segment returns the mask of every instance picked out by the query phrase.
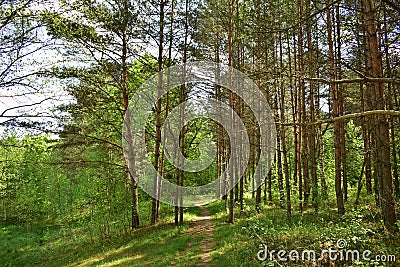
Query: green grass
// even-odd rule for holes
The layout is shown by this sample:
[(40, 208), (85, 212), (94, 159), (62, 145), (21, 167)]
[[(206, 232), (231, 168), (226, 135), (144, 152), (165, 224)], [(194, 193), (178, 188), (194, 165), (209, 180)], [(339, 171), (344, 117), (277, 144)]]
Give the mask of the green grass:
[(200, 239), (184, 232), (189, 226), (190, 222), (200, 211), (196, 208), (191, 208), (185, 215), (186, 224), (178, 228), (171, 223), (173, 216), (171, 212), (165, 215), (157, 225), (151, 226), (145, 226), (135, 231), (126, 233), (123, 228), (109, 230), (107, 235), (99, 234), (103, 231), (97, 231), (94, 238), (90, 235), (89, 227), (71, 226), (72, 225), (46, 226), (35, 225), (28, 227), (17, 226), (0, 223), (0, 266), (132, 266), (169, 266), (173, 262), (178, 266), (196, 266), (199, 259), (199, 247)]
[(302, 251), (314, 249), (319, 254), (323, 249), (334, 248), (338, 239), (345, 239), (347, 243), (347, 250), (372, 251), (373, 258), (376, 254), (395, 255), (398, 262), (386, 265), (376, 262), (365, 262), (337, 261), (335, 266), (399, 266), (400, 257), (399, 240), (391, 239), (384, 234), (383, 225), (376, 207), (366, 204), (355, 209), (348, 202), (347, 213), (343, 218), (338, 218), (336, 209), (329, 207), (336, 207), (334, 202), (321, 203), (321, 209), (317, 216), (310, 207), (301, 213), (297, 210), (293, 210), (292, 220), (287, 219), (286, 210), (273, 206), (264, 205), (259, 213), (255, 212), (253, 199), (247, 199), (243, 211), (236, 209), (235, 223), (231, 225), (226, 224), (227, 216), (224, 201), (218, 201), (210, 204), (207, 208), (211, 210), (216, 221), (213, 238), (216, 244), (216, 249), (212, 254), (212, 266), (311, 266), (312, 262), (279, 262), (272, 260), (260, 261), (257, 257), (258, 251), (264, 248), (261, 241), (257, 236), (261, 237), (268, 247), (268, 251), (275, 250), (284, 250), (288, 252), (292, 250)]
[[(185, 215), (186, 223), (181, 227), (173, 226), (173, 207), (162, 206), (163, 217), (157, 225), (150, 226), (147, 218), (142, 214), (144, 227), (131, 232), (126, 230), (121, 224), (115, 223), (108, 228), (101, 224), (100, 216), (93, 223), (20, 226), (0, 223), (0, 266), (172, 266), (198, 266), (201, 256), (200, 243), (205, 234), (193, 234), (185, 232), (188, 228), (192, 219), (200, 214), (200, 210), (196, 208), (188, 209)], [(333, 248), (337, 240), (345, 239), (348, 245), (345, 249), (371, 250), (374, 256), (378, 254), (395, 255), (398, 263), (384, 265), (379, 263), (353, 262), (344, 261), (336, 262), (336, 266), (399, 266), (400, 256), (399, 237), (390, 239), (384, 233), (383, 225), (378, 208), (374, 206), (372, 196), (363, 196), (359, 207), (355, 209), (350, 201), (346, 204), (346, 215), (341, 218), (338, 217), (334, 201), (321, 201), (319, 214), (315, 215), (313, 209), (309, 207), (301, 213), (294, 207), (292, 219), (287, 218), (285, 209), (279, 209), (277, 203), (270, 205), (263, 205), (259, 214), (254, 210), (254, 199), (246, 199), (243, 211), (235, 209), (235, 224), (227, 224), (227, 214), (224, 201), (216, 201), (207, 206), (214, 219), (213, 243), (215, 244), (215, 250), (211, 252), (211, 266), (279, 266), (277, 262), (257, 260), (257, 253), (263, 246), (257, 235), (268, 245), (268, 249), (289, 251), (293, 249), (300, 251), (314, 249), (317, 253), (324, 249)], [(283, 266), (311, 266), (311, 262), (278, 262)], [(141, 207), (141, 212), (150, 212), (150, 202)]]

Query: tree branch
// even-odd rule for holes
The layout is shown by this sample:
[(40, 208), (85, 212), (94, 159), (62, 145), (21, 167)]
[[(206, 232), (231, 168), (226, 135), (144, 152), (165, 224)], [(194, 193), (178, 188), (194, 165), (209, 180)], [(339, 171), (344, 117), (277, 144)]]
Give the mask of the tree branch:
[(379, 78), (365, 77), (363, 78), (344, 79), (338, 80), (332, 80), (321, 78), (304, 78), (304, 79), (312, 81), (324, 83), (329, 84), (338, 84), (353, 83), (372, 82), (376, 82), (393, 83), (400, 84), (400, 80), (391, 78)]
[(321, 120), (316, 121), (307, 123), (292, 123), (294, 122), (288, 123), (284, 123), (276, 122), (279, 124), (283, 126), (304, 125), (306, 126), (317, 125), (328, 123), (332, 123), (336, 121), (340, 121), (343, 120), (356, 118), (361, 117), (377, 115), (396, 116), (400, 116), (400, 111), (390, 110), (370, 110), (372, 111), (368, 111), (357, 113), (348, 114), (341, 116), (329, 119)]

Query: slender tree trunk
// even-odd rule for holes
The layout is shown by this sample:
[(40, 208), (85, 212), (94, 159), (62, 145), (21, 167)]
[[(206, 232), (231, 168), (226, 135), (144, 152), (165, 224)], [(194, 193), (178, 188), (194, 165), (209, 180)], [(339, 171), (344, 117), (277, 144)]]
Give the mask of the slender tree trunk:
[[(299, 120), (303, 125), (299, 128), (301, 128), (301, 135), (300, 133), (301, 142), (298, 143), (302, 145), (301, 150), (301, 158), (302, 168), (300, 172), (302, 181), (299, 181), (299, 194), (304, 193), (304, 204), (301, 198), (300, 201), (300, 208), (302, 211), (303, 205), (306, 205), (308, 198), (309, 194), (308, 173), (308, 157), (307, 128), (304, 124), (305, 124), (307, 120), (306, 111), (306, 93), (304, 81), (304, 71), (303, 48), (303, 31), (301, 23), (298, 28), (298, 65), (299, 79), (298, 83), (299, 89), (299, 102), (300, 106), (299, 111)], [(298, 16), (298, 21), (301, 21), (303, 14), (303, 5), (302, 0), (297, 0)]]
[[(257, 63), (256, 62), (257, 71), (257, 84), (258, 88), (261, 88), (261, 75), (260, 77), (261, 69), (261, 40), (260, 31), (261, 27), (260, 26), (261, 4), (260, 0), (258, 0), (256, 9), (257, 11), (257, 16), (256, 20), (257, 26), (257, 38), (257, 45), (256, 43), (257, 49), (257, 59), (256, 57)], [(257, 186), (256, 193), (256, 210), (258, 211), (260, 210), (261, 196), (262, 191), (260, 186), (257, 185), (261, 185), (261, 180), (260, 173), (258, 173), (257, 178), (256, 184), (258, 187)], [(260, 156), (260, 148), (261, 142), (260, 138), (261, 138), (257, 129), (255, 132), (254, 130), (257, 147), (256, 149), (257, 153), (257, 158)], [(257, 162), (256, 158), (255, 162)]]
[[(310, 148), (311, 168), (312, 190), (313, 188), (312, 199), (313, 205), (316, 213), (318, 213), (318, 191), (317, 174), (316, 151), (316, 131), (315, 126), (313, 123), (310, 128), (310, 132), (311, 134), (309, 138)], [(308, 69), (309, 67), (308, 73), (309, 77), (314, 77), (313, 61), (313, 48), (311, 30), (311, 20), (309, 17), (307, 20), (307, 31), (308, 53)], [(311, 81), (309, 85), (310, 89), (310, 116), (311, 122), (315, 122), (315, 103), (314, 96), (315, 98), (314, 85)], [(307, 11), (308, 17), (311, 13), (311, 1), (307, 0)]]
[[(172, 58), (172, 52), (173, 34), (174, 12), (174, 5), (175, 1), (173, 0), (172, 0), (171, 5), (171, 11), (169, 40), (168, 55), (168, 59), (167, 68), (168, 66), (167, 75), (167, 89), (168, 91), (166, 95), (165, 112), (165, 120), (168, 116), (169, 112), (169, 101), (170, 91), (169, 93), (170, 85), (170, 70)], [(160, 203), (162, 184), (162, 179), (158, 179), (158, 197), (156, 205), (156, 211), (158, 215), (160, 211)], [(162, 148), (161, 159), (160, 176), (163, 177), (165, 172), (165, 152)], [(164, 134), (162, 138), (163, 140), (164, 145), (166, 140), (166, 135)]]
[[(244, 176), (239, 176), (239, 173), (241, 173), (241, 165), (240, 163), (242, 159), (242, 147), (241, 132), (236, 133), (237, 143), (237, 156), (235, 157), (236, 163), (235, 186), (235, 200), (241, 203), (240, 196), (241, 195), (240, 188), (240, 183)], [(241, 42), (239, 37), (237, 37), (236, 56), (236, 69), (241, 70)], [(242, 114), (241, 111), (241, 107), (242, 107), (240, 98), (235, 97), (235, 111), (240, 118)], [(240, 20), (236, 20), (236, 36), (241, 36), (241, 29)], [(240, 18), (239, 0), (235, 0), (236, 14), (236, 18)], [(239, 91), (243, 85), (238, 85), (238, 89)], [(235, 126), (238, 122), (235, 118)], [(242, 204), (241, 209), (242, 211)], [(260, 189), (261, 191), (261, 186)]]
[[(243, 211), (244, 205), (244, 198), (243, 200), (244, 194), (244, 180), (247, 175), (248, 167), (247, 169), (244, 165), (243, 168), (245, 168), (243, 175), (240, 177), (239, 178), (239, 200), (240, 210)], [(244, 150), (243, 147), (243, 139), (244, 137), (242, 133), (240, 131), (239, 136), (240, 143), (239, 152), (239, 162), (242, 162), (242, 154)], [(240, 110), (239, 114), (241, 115), (245, 114), (245, 108), (244, 101), (240, 99), (239, 101), (240, 103)], [(240, 173), (242, 173), (242, 170), (240, 170)]]
[[(229, 0), (228, 15), (229, 24), (228, 25), (228, 64), (231, 68), (232, 66), (233, 54), (233, 38), (232, 34), (233, 30), (233, 0)], [(229, 215), (228, 222), (233, 224), (234, 220), (234, 188), (232, 188), (229, 192)], [(232, 91), (230, 91), (229, 94), (229, 103), (231, 111), (230, 112), (231, 127), (234, 128), (234, 97)], [(230, 185), (233, 185), (234, 179), (234, 174), (233, 167), (231, 167), (229, 176), (230, 180)], [(231, 153), (236, 153), (234, 152), (235, 148), (235, 145), (231, 139), (231, 143), (230, 150), (231, 148)]]
[[(345, 212), (343, 196), (341, 176), (341, 147), (340, 140), (341, 142), (340, 133), (340, 122), (335, 120), (334, 125), (334, 136), (335, 158), (335, 186), (336, 196), (338, 211), (339, 215), (344, 215)], [(330, 79), (335, 81), (335, 73), (334, 54), (332, 32), (332, 21), (330, 8), (326, 9), (327, 16), (328, 38), (329, 53), (330, 69)], [(339, 103), (337, 88), (337, 84), (333, 83), (329, 85), (332, 97), (332, 102), (333, 114), (334, 118), (339, 116)], [(326, 5), (329, 5), (329, 0), (328, 0)]]
[[(178, 188), (177, 190), (174, 202), (174, 224), (175, 226), (179, 226), (179, 209), (180, 191)], [(181, 170), (177, 170), (175, 174), (174, 173), (174, 178), (176, 179), (176, 183), (179, 187), (180, 183), (180, 176), (179, 171)], [(179, 144), (180, 146), (180, 141)]]
[[(293, 177), (295, 187), (297, 185), (298, 175), (298, 168), (299, 164), (298, 155), (298, 140), (297, 119), (297, 91), (294, 90), (293, 85), (292, 63), (292, 59), (291, 55), (289, 37), (289, 33), (287, 33), (287, 40), (288, 58), (289, 72), (290, 90), (290, 94), (292, 106), (292, 113), (293, 127), (294, 149), (294, 159), (293, 168), (294, 170)], [(296, 62), (294, 64), (296, 67)]]
[(320, 171), (319, 173), (321, 178), (322, 196), (325, 199), (329, 198), (328, 197), (328, 192), (326, 180), (325, 175), (325, 166), (324, 164), (325, 160), (324, 156), (325, 152), (325, 147), (324, 143), (323, 136), (320, 129), (320, 133), (318, 135), (318, 140), (317, 145), (319, 148), (319, 165)]
[[(216, 124), (217, 147), (217, 178), (221, 177), (223, 173), (223, 129), (221, 125), (220, 124)], [(217, 115), (221, 114), (221, 87), (217, 84), (216, 83), (215, 90), (216, 90), (215, 95), (216, 100), (218, 104), (217, 105)], [(215, 45), (215, 54), (216, 58), (215, 59), (216, 63), (220, 63), (220, 43), (219, 39), (220, 39), (218, 32)], [(215, 197), (219, 198), (220, 196), (225, 194), (225, 193), (221, 187), (223, 185), (220, 183), (217, 184), (216, 192), (217, 196)], [(217, 68), (216, 78), (219, 84), (220, 81), (220, 70), (218, 66), (217, 65), (218, 70)]]
[(268, 187), (267, 185), (268, 199), (268, 203), (271, 205), (273, 201), (272, 192), (272, 170), (270, 169), (267, 176), (267, 181)]
[[(248, 165), (247, 167), (243, 166), (245, 169), (242, 177), (240, 177), (239, 186), (240, 193), (239, 194), (239, 198), (240, 210), (243, 211), (244, 207), (244, 186), (246, 182), (245, 180), (248, 176), (247, 174), (249, 170)], [(239, 136), (240, 144), (240, 158), (239, 162), (242, 162), (243, 158), (242, 159), (242, 154), (245, 149), (244, 148), (243, 142), (244, 138), (244, 134), (240, 132)], [(240, 99), (240, 112), (241, 116), (245, 117), (246, 110), (245, 107), (245, 103), (243, 99)], [(243, 44), (241, 49), (242, 59), (242, 66), (244, 66), (245, 62), (245, 55), (244, 48)]]
[[(154, 168), (155, 170), (154, 175), (153, 192), (153, 196), (158, 196), (159, 187), (158, 189), (159, 182), (160, 164), (160, 155), (161, 133), (161, 123), (162, 103), (161, 99), (162, 93), (162, 84), (163, 76), (162, 72), (163, 66), (163, 53), (164, 45), (163, 47), (164, 39), (164, 7), (165, 3), (164, 0), (160, 0), (159, 6), (160, 10), (160, 14), (159, 19), (160, 19), (159, 32), (158, 60), (158, 84), (157, 86), (158, 100), (156, 104), (156, 128), (155, 141), (154, 164)], [(155, 224), (158, 220), (159, 216), (157, 212), (157, 199), (153, 197), (152, 205), (152, 209), (151, 224)]]
[[(286, 131), (285, 126), (282, 125), (280, 129), (281, 131), (282, 142), (281, 147), (282, 147), (283, 165), (284, 172), (285, 176), (286, 198), (286, 206), (287, 214), (288, 218), (291, 218), (291, 189), (289, 169), (288, 161), (287, 157), (286, 138)], [(280, 70), (280, 119), (281, 123), (285, 123), (285, 92), (283, 76), (283, 70), (284, 72), (283, 63), (283, 59), (282, 36), (282, 31), (279, 34), (279, 50), (280, 56), (279, 54)]]
[[(362, 117), (362, 129), (364, 145), (365, 168), (366, 184), (366, 190), (368, 195), (372, 194), (372, 165), (371, 161), (370, 140), (370, 135), (367, 126), (368, 122), (366, 117)], [(361, 101), (362, 111), (365, 112), (366, 110), (364, 96), (364, 85), (362, 82), (360, 85), (360, 89)]]
[[(282, 163), (281, 136), (282, 133), (281, 128), (283, 128), (282, 124), (278, 129), (279, 129), (277, 136), (277, 147), (276, 154), (277, 164), (276, 164), (278, 179), (278, 183), (279, 197), (280, 195), (279, 202), (280, 206), (282, 209), (285, 200), (284, 191), (283, 178)], [(275, 117), (278, 118), (278, 98), (276, 95), (275, 102)]]
[[(347, 201), (348, 195), (348, 189), (347, 166), (347, 153), (346, 149), (345, 126), (345, 121), (341, 121), (340, 124), (341, 153), (341, 161), (343, 188), (344, 197), (344, 201)], [(336, 43), (336, 61), (335, 59), (336, 67), (336, 79), (342, 79), (341, 58), (341, 25), (340, 6), (338, 3), (336, 6), (336, 39), (335, 37)], [(344, 116), (344, 100), (342, 92), (342, 88), (339, 83), (337, 86), (338, 99), (339, 109), (339, 116)]]
[[(398, 162), (397, 157), (396, 147), (395, 128), (394, 118), (390, 116), (390, 135), (391, 141), (392, 163), (394, 183), (394, 191), (396, 196), (400, 196), (400, 189), (398, 169), (397, 162)], [(384, 36), (385, 44), (384, 48), (385, 52), (385, 57), (387, 74), (388, 78), (392, 76), (392, 71), (389, 56), (389, 44), (387, 24), (387, 14), (386, 5), (383, 6), (384, 12)], [(394, 110), (393, 99), (394, 92), (392, 83), (388, 83), (388, 102), (390, 110)]]
[[(183, 58), (184, 70), (183, 77), (186, 77), (187, 50), (188, 38), (188, 0), (185, 0), (185, 22), (184, 26), (185, 28), (184, 37)], [(180, 109), (181, 128), (180, 139), (180, 148), (183, 156), (186, 157), (185, 152), (185, 130), (184, 126), (185, 118), (185, 105), (182, 105)], [(179, 225), (183, 225), (184, 220), (183, 201), (182, 190), (180, 187), (179, 192)], [(184, 158), (182, 158), (181, 165), (181, 169), (179, 172), (179, 185), (183, 188), (184, 182)], [(187, 97), (186, 86), (185, 84), (182, 84), (180, 90), (181, 88), (180, 95), (180, 103), (184, 103)]]
[[(132, 129), (131, 122), (128, 108), (129, 106), (129, 100), (127, 90), (127, 79), (128, 75), (127, 60), (127, 40), (126, 25), (125, 23), (122, 33), (122, 71), (122, 75), (121, 88), (124, 107), (124, 111), (129, 113), (125, 117), (125, 124), (127, 129), (126, 133), (126, 137), (128, 144), (128, 154), (129, 158), (128, 162), (128, 176), (130, 181), (131, 193), (131, 225), (132, 229), (138, 228), (140, 223), (139, 219), (138, 206), (138, 187), (136, 179), (135, 152), (134, 154), (133, 145)], [(125, 8), (127, 11), (127, 3), (125, 0)]]
[[(321, 182), (321, 186), (322, 192), (321, 196), (325, 199), (329, 198), (328, 197), (328, 189), (326, 184), (325, 173), (325, 166), (324, 162), (325, 148), (323, 136), (324, 134), (322, 130), (322, 125), (318, 125), (315, 130), (316, 140), (316, 158), (318, 158), (318, 163), (315, 165), (319, 166), (319, 175)], [(316, 85), (316, 103), (315, 114), (316, 120), (321, 120), (321, 113), (320, 109), (321, 105), (321, 88), (318, 82)], [(319, 41), (319, 37), (317, 34), (315, 42), (316, 48), (315, 47), (316, 55), (316, 62), (320, 62), (320, 56)], [(316, 71), (316, 77), (319, 78), (320, 74), (319, 68), (316, 68), (315, 73)]]
[(358, 180), (358, 184), (356, 198), (355, 203), (354, 203), (356, 207), (359, 203), (359, 199), (362, 188), (362, 179), (366, 163), (366, 158), (364, 158), (364, 159), (361, 170), (360, 175)]
[[(391, 168), (390, 147), (389, 128), (387, 118), (383, 115), (376, 115), (374, 118), (375, 122), (376, 152), (377, 167), (376, 171), (379, 182), (381, 209), (385, 228), (388, 233), (393, 234), (399, 230), (396, 224), (397, 219), (393, 188), (393, 182)], [(383, 76), (381, 55), (379, 50), (375, 18), (375, 6), (373, 0), (362, 0), (365, 19), (365, 24), (367, 35), (368, 74), (372, 77), (381, 77)], [(374, 109), (385, 110), (384, 93), (384, 87), (382, 81), (368, 83), (368, 87), (374, 92), (375, 96), (372, 102)]]
[(227, 190), (228, 176), (226, 171), (225, 173), (227, 161), (226, 144), (225, 135), (226, 134), (222, 133), (222, 165), (223, 169), (220, 171), (222, 171), (224, 176), (222, 180), (222, 193), (223, 191), (222, 199), (225, 200), (225, 204), (227, 205), (227, 198), (228, 192)]
[[(325, 176), (324, 155), (324, 143), (323, 136), (322, 125), (320, 125), (315, 129), (316, 139), (316, 148), (317, 152), (316, 158), (318, 158), (319, 162), (319, 175), (321, 183), (322, 195), (323, 198), (326, 199), (328, 198), (328, 194), (326, 180)], [(321, 99), (320, 86), (321, 85), (317, 84), (316, 93), (317, 94), (316, 101), (315, 115), (317, 120), (321, 119), (321, 111), (320, 113)], [(317, 34), (315, 43), (316, 45), (316, 62), (320, 61), (319, 38)], [(316, 77), (319, 78), (320, 76), (320, 72), (318, 68), (316, 70)]]
[[(368, 145), (368, 151), (371, 163), (371, 164), (370, 169), (367, 163), (367, 174), (369, 170), (371, 170), (371, 178), (374, 182), (373, 187), (374, 194), (376, 206), (380, 208), (380, 199), (379, 182), (377, 174), (377, 154), (375, 153), (375, 149), (377, 144), (376, 140), (375, 123), (375, 119), (372, 117), (366, 117), (365, 119), (366, 121)], [(366, 110), (374, 110), (373, 100), (375, 97), (375, 91), (370, 89), (370, 84), (366, 83), (365, 86), (366, 90), (362, 87), (363, 90), (362, 95), (364, 97), (365, 107)], [(367, 69), (371, 67), (369, 51), (370, 49), (368, 43), (368, 33), (366, 27), (364, 27), (363, 41), (364, 43), (364, 55), (365, 65)], [(367, 18), (365, 12), (362, 12), (363, 20), (367, 22)], [(368, 179), (367, 181), (367, 187), (368, 185)]]

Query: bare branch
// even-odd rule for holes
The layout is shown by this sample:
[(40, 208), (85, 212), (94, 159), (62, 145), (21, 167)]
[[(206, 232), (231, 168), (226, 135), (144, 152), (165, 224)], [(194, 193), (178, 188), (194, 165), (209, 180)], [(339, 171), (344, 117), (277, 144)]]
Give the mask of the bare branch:
[(304, 78), (307, 80), (324, 83), (329, 84), (338, 84), (355, 83), (372, 82), (376, 82), (393, 83), (400, 84), (400, 80), (399, 79), (387, 78), (379, 78), (365, 77), (363, 78), (344, 79), (338, 80), (332, 80), (321, 78)]
[(284, 123), (276, 122), (279, 124), (283, 126), (304, 125), (306, 126), (317, 125), (328, 123), (332, 123), (336, 121), (339, 121), (349, 119), (357, 118), (361, 117), (377, 115), (396, 116), (400, 116), (400, 111), (390, 110), (371, 110), (373, 111), (368, 111), (357, 113), (348, 114), (341, 116), (329, 119), (314, 121), (316, 122), (302, 123), (292, 123), (294, 122), (288, 123)]

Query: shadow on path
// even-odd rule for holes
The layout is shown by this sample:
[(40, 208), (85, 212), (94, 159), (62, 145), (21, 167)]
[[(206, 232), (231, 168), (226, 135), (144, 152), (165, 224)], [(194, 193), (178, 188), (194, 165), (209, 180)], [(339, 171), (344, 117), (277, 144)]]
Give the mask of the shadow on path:
[[(215, 246), (212, 240), (212, 237), (214, 226), (209, 210), (199, 205), (197, 206), (201, 212), (200, 216), (196, 217), (191, 224), (189, 229), (182, 234), (188, 234), (192, 235), (192, 239), (189, 246), (193, 245), (196, 237), (202, 235), (203, 237), (200, 242), (199, 247), (200, 254), (199, 257), (199, 264), (196, 266), (203, 267), (208, 267), (210, 262), (211, 257), (211, 253)], [(178, 258), (182, 257), (190, 248), (190, 247), (180, 252)], [(175, 260), (171, 265), (175, 265)]]

